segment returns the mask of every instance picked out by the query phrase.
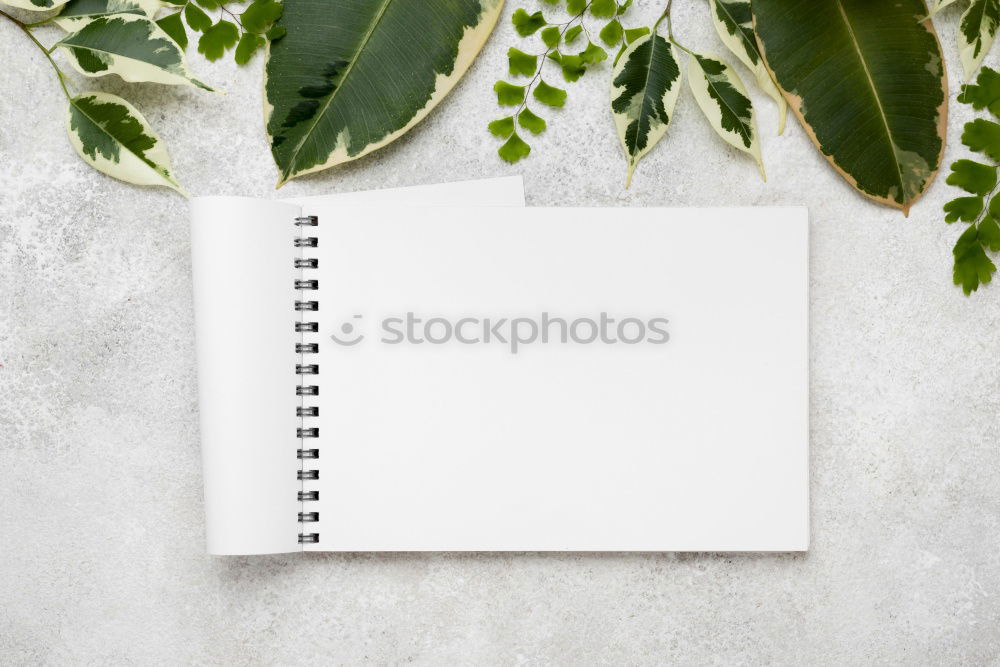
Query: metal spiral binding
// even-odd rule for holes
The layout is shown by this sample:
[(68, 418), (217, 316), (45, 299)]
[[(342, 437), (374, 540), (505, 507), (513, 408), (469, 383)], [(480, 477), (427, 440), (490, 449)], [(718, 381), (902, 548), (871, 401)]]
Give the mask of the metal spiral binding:
[[(319, 428), (305, 426), (305, 419), (319, 416), (319, 407), (303, 405), (306, 398), (302, 398), (295, 411), (299, 422), (296, 435), (299, 443), (296, 456), (300, 463), (296, 478), (301, 482), (319, 479), (319, 470), (305, 468), (305, 462), (319, 458), (319, 448), (306, 447), (305, 440), (319, 437)], [(294, 310), (300, 315), (295, 324), (295, 333), (318, 333), (318, 322), (305, 322), (307, 313), (319, 311), (319, 301), (307, 300), (305, 292), (318, 290), (319, 281), (301, 276), (294, 281), (294, 288), (299, 294), (294, 303)], [(305, 235), (305, 228), (318, 226), (318, 219), (315, 215), (295, 218), (295, 224), (299, 229), (299, 234), (294, 241), (294, 246), (301, 253), (294, 261), (294, 267), (301, 271), (318, 268), (318, 259), (301, 257), (302, 249), (318, 247), (318, 238)], [(301, 506), (297, 519), (300, 525), (298, 540), (299, 544), (318, 544), (319, 532), (305, 532), (303, 524), (319, 522), (319, 512), (305, 510), (305, 503), (319, 500), (319, 491), (310, 491), (300, 488), (296, 497)], [(300, 339), (294, 349), (299, 358), (295, 371), (298, 376), (319, 376), (319, 365), (306, 363), (305, 355), (319, 353), (319, 343), (306, 343)], [(319, 396), (319, 387), (304, 380), (296, 388), (296, 395), (300, 397)]]

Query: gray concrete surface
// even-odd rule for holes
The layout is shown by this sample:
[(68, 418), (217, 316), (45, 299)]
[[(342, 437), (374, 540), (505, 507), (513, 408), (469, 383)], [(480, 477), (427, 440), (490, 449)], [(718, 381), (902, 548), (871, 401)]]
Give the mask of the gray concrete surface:
[[(10, 24), (0, 23), (0, 471), (0, 664), (314, 664), (401, 663), (436, 664), (1000, 664), (1000, 417), (1000, 293), (995, 286), (967, 300), (950, 282), (951, 247), (960, 229), (943, 224), (940, 208), (952, 193), (941, 177), (907, 218), (860, 198), (831, 171), (793, 121), (783, 137), (775, 137), (775, 108), (756, 93), (769, 180), (761, 184), (753, 164), (714, 138), (689, 95), (682, 96), (670, 134), (640, 167), (631, 191), (622, 190), (625, 168), (608, 113), (606, 68), (573, 85), (566, 111), (549, 115), (550, 129), (516, 170), (501, 164), (484, 124), (498, 115), (491, 88), (515, 39), (506, 23), (498, 30), (468, 76), (430, 119), (394, 145), (356, 163), (291, 183), (280, 195), (302, 195), (524, 173), (530, 205), (690, 205), (807, 204), (812, 216), (812, 551), (807, 555), (378, 554), (211, 558), (204, 553), (187, 203), (168, 190), (134, 188), (95, 173), (74, 155), (61, 128), (65, 102), (44, 60)], [(99, 80), (90, 87), (127, 95), (168, 141), (177, 173), (192, 194), (221, 193), (273, 197), (276, 175), (261, 132), (260, 60), (241, 70), (191, 57), (196, 72), (227, 94)], [(703, 3), (678, 3), (677, 29), (690, 45), (720, 50)], [(959, 79), (953, 9), (939, 20), (954, 89)], [(965, 154), (958, 137), (968, 111), (953, 104), (946, 163)], [(727, 242), (707, 229), (701, 252), (710, 271), (713, 246)], [(656, 16), (658, 3), (639, 1), (633, 25)]]

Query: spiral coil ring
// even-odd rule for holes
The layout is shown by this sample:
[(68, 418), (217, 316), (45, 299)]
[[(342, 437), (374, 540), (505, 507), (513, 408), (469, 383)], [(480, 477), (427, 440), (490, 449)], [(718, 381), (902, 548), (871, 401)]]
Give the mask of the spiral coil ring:
[[(295, 408), (299, 423), (296, 433), (299, 445), (295, 454), (300, 463), (296, 478), (299, 482), (319, 480), (319, 470), (305, 468), (305, 461), (319, 459), (319, 448), (305, 446), (305, 440), (319, 438), (319, 428), (305, 426), (305, 419), (319, 416), (319, 407), (301, 404)], [(306, 299), (306, 292), (318, 290), (319, 282), (301, 275), (294, 280), (294, 290), (299, 294), (294, 303), (294, 310), (300, 317), (295, 323), (295, 332), (300, 334), (309, 333), (318, 333), (318, 322), (305, 321), (307, 313), (319, 311), (319, 301)], [(319, 268), (319, 259), (300, 256), (303, 249), (318, 247), (318, 237), (304, 235), (304, 228), (318, 226), (317, 216), (303, 216), (295, 219), (295, 225), (300, 229), (299, 234), (294, 240), (294, 246), (301, 253), (294, 261), (294, 268), (300, 272)], [(298, 544), (319, 544), (319, 532), (305, 532), (304, 523), (319, 522), (319, 512), (305, 510), (304, 503), (319, 501), (319, 491), (300, 489), (296, 495), (301, 507), (297, 519), (300, 525)], [(300, 339), (294, 349), (299, 358), (295, 370), (296, 376), (319, 376), (319, 365), (306, 363), (305, 355), (319, 353), (319, 343), (306, 343)], [(311, 384), (301, 384), (296, 387), (296, 396), (301, 397), (319, 396), (319, 386)]]

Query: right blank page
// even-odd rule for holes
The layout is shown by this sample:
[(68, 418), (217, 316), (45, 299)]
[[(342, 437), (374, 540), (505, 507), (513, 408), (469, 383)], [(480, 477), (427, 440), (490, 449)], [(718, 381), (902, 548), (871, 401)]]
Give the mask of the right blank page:
[(304, 213), (319, 215), (319, 387), (319, 490), (319, 550), (712, 550), (804, 550), (808, 548), (808, 223), (805, 209), (353, 209), (332, 205)]

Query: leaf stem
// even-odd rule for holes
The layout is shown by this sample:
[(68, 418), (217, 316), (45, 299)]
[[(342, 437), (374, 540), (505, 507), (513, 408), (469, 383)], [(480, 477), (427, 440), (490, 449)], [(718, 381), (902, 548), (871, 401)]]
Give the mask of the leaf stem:
[(2, 15), (19, 27), (45, 56), (56, 73), (58, 78), (59, 84), (68, 100), (73, 99), (65, 83), (65, 76), (51, 56), (51, 52), (56, 48), (55, 45), (50, 50), (41, 44), (31, 31), (31, 27), (35, 25), (40, 25), (48, 21), (39, 22), (34, 24), (26, 24), (0, 9), (0, 15)]
[(694, 58), (696, 54), (692, 51), (678, 42), (673, 33), (672, 26), (671, 8), (673, 0), (667, 0), (667, 4), (663, 13), (654, 25), (652, 30), (655, 34), (660, 23), (664, 20), (667, 22), (668, 36), (669, 41), (679, 48)]
[(541, 77), (542, 71), (546, 63), (549, 59), (549, 55), (554, 51), (559, 51), (558, 45), (562, 42), (563, 37), (568, 30), (575, 21), (580, 20), (583, 26), (582, 18), (593, 2), (590, 0), (581, 11), (564, 23), (549, 24), (553, 26), (562, 26), (560, 33), (560, 39), (556, 46), (547, 49), (543, 54), (539, 54), (541, 61), (533, 78), (525, 87), (525, 92), (524, 99), (512, 115), (516, 122), (519, 115), (527, 106), (529, 94), (534, 86)]

